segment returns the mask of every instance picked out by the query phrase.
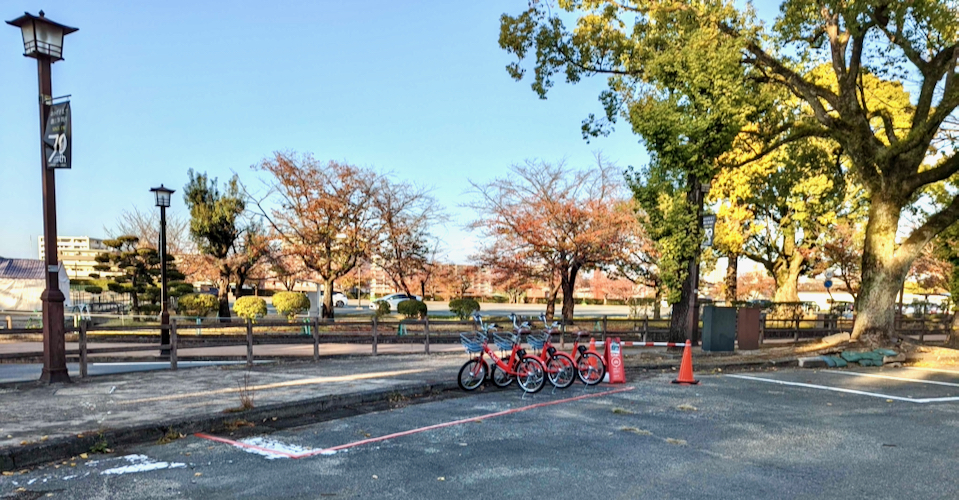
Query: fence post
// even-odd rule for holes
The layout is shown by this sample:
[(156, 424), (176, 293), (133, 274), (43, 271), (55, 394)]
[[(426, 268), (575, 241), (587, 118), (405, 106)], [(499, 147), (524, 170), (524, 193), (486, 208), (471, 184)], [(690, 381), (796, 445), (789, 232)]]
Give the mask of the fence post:
[(761, 346), (764, 342), (764, 335), (766, 318), (764, 313), (760, 309), (759, 335), (759, 343)]
[(643, 323), (642, 339), (643, 343), (648, 342), (648, 333), (649, 329), (648, 316), (644, 314)]
[(319, 362), (319, 321), (318, 317), (314, 317), (311, 321), (312, 321), (313, 343), (314, 350), (313, 354), (314, 362)]
[(170, 356), (171, 370), (175, 372), (178, 368), (177, 353), (178, 336), (177, 331), (177, 326), (176, 319), (171, 319), (170, 326)]
[(922, 316), (919, 323), (920, 327), (919, 341), (924, 343), (924, 337), (926, 329), (925, 318), (926, 317)]
[(799, 338), (800, 326), (800, 319), (796, 317), (796, 322), (794, 336), (794, 342), (798, 342)]
[(79, 335), (80, 365), (80, 378), (87, 378), (87, 337), (88, 321), (82, 321), (80, 326)]
[(253, 335), (252, 320), (247, 319), (246, 325), (247, 345), (247, 366), (252, 368), (253, 364)]
[(561, 324), (560, 335), (560, 343), (561, 349), (565, 349), (565, 341), (566, 323), (564, 320)]
[(377, 318), (374, 316), (372, 320), (372, 355), (375, 356), (377, 355), (378, 344), (377, 327)]
[(605, 343), (605, 341), (607, 336), (608, 316), (604, 314), (603, 318), (602, 327), (602, 337)]
[(11, 329), (13, 328), (12, 323), (12, 317), (8, 315), (7, 317), (6, 315), (6, 327), (7, 329)]
[(425, 320), (425, 354), (430, 355), (430, 338), (429, 321), (428, 316)]

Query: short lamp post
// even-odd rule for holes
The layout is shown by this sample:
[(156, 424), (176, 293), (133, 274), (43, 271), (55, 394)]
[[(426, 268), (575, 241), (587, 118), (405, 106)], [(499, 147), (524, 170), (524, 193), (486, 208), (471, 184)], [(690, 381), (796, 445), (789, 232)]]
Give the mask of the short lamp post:
[(161, 183), (160, 187), (152, 188), (151, 191), (155, 196), (156, 206), (160, 208), (160, 237), (159, 248), (161, 271), (161, 308), (160, 317), (161, 339), (161, 356), (168, 356), (170, 353), (170, 340), (167, 279), (166, 264), (166, 225), (165, 210), (170, 206), (171, 200), (171, 196), (175, 191), (165, 187)]
[(57, 250), (56, 202), (54, 169), (48, 168), (43, 136), (52, 101), (51, 64), (62, 59), (64, 36), (78, 30), (46, 19), (41, 10), (38, 17), (28, 13), (6, 23), (21, 29), (25, 57), (36, 58), (38, 67), (42, 181), (45, 266), (46, 286), (41, 295), (43, 328), (43, 364), (40, 381), (50, 383), (71, 381), (66, 366), (64, 315), (64, 296), (59, 287), (59, 268)]

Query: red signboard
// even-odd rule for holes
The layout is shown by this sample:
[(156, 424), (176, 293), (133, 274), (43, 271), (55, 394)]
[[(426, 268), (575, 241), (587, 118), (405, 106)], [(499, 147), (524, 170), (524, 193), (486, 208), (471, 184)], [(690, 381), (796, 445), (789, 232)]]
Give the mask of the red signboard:
[(605, 345), (605, 361), (607, 370), (607, 374), (609, 383), (625, 383), (625, 372), (622, 352), (621, 348), (622, 344), (619, 338), (615, 338), (607, 341)]

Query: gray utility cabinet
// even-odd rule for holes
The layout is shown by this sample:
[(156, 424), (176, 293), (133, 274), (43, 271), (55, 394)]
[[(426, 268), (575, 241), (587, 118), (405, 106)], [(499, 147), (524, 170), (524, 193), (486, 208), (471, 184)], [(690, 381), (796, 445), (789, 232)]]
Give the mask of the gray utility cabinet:
[(722, 352), (734, 352), (737, 327), (737, 308), (731, 307), (705, 306), (703, 314), (703, 326), (702, 347), (703, 351)]

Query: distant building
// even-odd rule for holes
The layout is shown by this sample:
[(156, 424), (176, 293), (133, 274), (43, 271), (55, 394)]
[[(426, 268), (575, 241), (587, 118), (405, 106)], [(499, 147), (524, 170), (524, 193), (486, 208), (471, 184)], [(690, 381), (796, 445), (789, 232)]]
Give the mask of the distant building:
[[(93, 269), (96, 264), (95, 256), (101, 253), (114, 251), (103, 243), (104, 240), (85, 236), (78, 237), (64, 236), (58, 236), (57, 241), (58, 260), (65, 270), (70, 279), (81, 279), (88, 278), (91, 273), (103, 274)], [(45, 260), (44, 236), (39, 236), (39, 258), (41, 262)]]
[[(41, 260), (19, 259), (5, 259), (0, 256), (0, 310), (17, 311), (37, 311), (42, 309), (41, 295), (46, 287), (46, 264)], [(70, 289), (69, 280), (61, 264), (58, 275), (58, 285), (65, 298), (65, 307), (71, 306)]]

